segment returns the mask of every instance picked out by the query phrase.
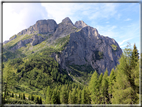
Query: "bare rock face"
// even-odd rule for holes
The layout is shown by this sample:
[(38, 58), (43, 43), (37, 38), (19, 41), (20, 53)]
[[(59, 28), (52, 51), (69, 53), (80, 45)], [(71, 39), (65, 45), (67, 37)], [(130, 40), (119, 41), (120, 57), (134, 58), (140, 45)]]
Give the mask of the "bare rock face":
[(85, 22), (84, 24), (84, 21), (76, 21), (75, 24), (76, 27), (80, 29), (81, 28), (88, 26)]
[(46, 39), (40, 36), (34, 35), (35, 36), (31, 36), (33, 37), (25, 40), (23, 40), (19, 41), (15, 46), (10, 49), (10, 50), (14, 50), (13, 51), (21, 48), (22, 47), (26, 47), (26, 44), (31, 43), (32, 46), (34, 46), (40, 43)]
[(87, 27), (82, 28), (79, 32), (71, 33), (69, 42), (65, 49), (66, 50), (63, 50), (59, 56), (61, 58), (56, 59), (58, 62), (62, 67), (64, 69), (69, 66), (72, 65), (91, 65), (93, 69), (97, 71), (100, 75), (100, 73), (104, 73), (106, 69), (109, 71), (109, 75), (110, 73), (112, 68), (113, 68), (118, 64), (118, 60), (122, 53), (122, 51), (119, 46), (115, 40), (107, 37), (102, 36), (98, 33), (97, 29), (93, 28), (89, 26), (85, 26)]
[(35, 25), (32, 26), (27, 29), (23, 30), (16, 35), (32, 34), (41, 34), (54, 33), (57, 27), (57, 23), (53, 20), (51, 19), (47, 19), (49, 20), (41, 20), (37, 21)]
[(72, 21), (68, 18), (70, 17), (66, 17), (66, 18), (62, 20), (62, 23), (66, 24), (70, 24), (73, 25)]
[(15, 46), (10, 49), (12, 50), (16, 50), (22, 47), (26, 47), (26, 45), (23, 40), (22, 40), (18, 42)]
[(2, 43), (5, 44), (9, 42), (9, 40), (7, 40)]
[(36, 22), (35, 26), (35, 30), (38, 31), (39, 35), (40, 34), (53, 33), (54, 33), (54, 32), (56, 29), (57, 25), (55, 21), (51, 19), (47, 20), (41, 20)]
[(33, 46), (38, 44), (45, 40), (44, 38), (40, 36), (34, 35), (32, 38), (33, 40), (31, 44)]
[(53, 35), (54, 40), (55, 39), (59, 37), (64, 37), (70, 34), (71, 33), (75, 32), (77, 29), (73, 24), (71, 20), (67, 17), (68, 18), (63, 19), (61, 23), (59, 24), (58, 25), (58, 26), (54, 34)]

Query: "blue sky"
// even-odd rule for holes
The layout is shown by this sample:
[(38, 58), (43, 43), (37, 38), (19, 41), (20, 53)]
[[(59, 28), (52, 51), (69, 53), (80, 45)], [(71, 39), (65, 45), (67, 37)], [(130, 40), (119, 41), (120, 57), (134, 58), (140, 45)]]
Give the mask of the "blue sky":
[(8, 40), (12, 35), (16, 34), (22, 30), (27, 28), (35, 24), (37, 20), (46, 19), (53, 19), (58, 23), (60, 23), (65, 17), (69, 17), (72, 21), (74, 23), (79, 20), (83, 20), (86, 24), (93, 27), (97, 29), (100, 35), (102, 35), (107, 36), (116, 40), (122, 49), (126, 48), (127, 42), (131, 43), (132, 47), (133, 47), (134, 42), (139, 50), (140, 46), (140, 4), (138, 3), (4, 3), (3, 6), (3, 41)]

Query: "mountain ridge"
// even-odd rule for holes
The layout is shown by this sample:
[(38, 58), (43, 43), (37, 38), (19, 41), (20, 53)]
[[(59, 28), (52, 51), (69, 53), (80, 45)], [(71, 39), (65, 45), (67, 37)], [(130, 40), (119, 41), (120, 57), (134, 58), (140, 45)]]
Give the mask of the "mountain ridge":
[[(68, 16), (67, 17), (63, 19), (61, 23), (57, 24), (53, 19), (43, 20), (38, 20), (34, 25), (29, 27), (29, 28), (23, 30), (16, 35), (10, 38), (9, 42), (5, 43), (4, 49), (5, 48), (6, 50), (6, 48), (12, 51), (15, 51), (22, 48), (23, 47), (27, 48), (28, 46), (32, 48), (26, 49), (29, 50), (33, 48), (31, 47), (33, 47), (44, 42), (45, 42), (45, 46), (51, 46), (57, 44), (58, 39), (66, 38), (66, 36), (69, 36), (69, 40), (66, 43), (63, 50), (57, 53), (53, 53), (51, 56), (60, 64), (62, 69), (66, 69), (66, 68), (70, 69), (68, 72), (72, 72), (71, 68), (70, 67), (70, 66), (75, 65), (81, 66), (82, 65), (91, 67), (99, 73), (104, 73), (104, 72), (107, 68), (110, 74), (111, 69), (116, 67), (115, 66), (118, 64), (118, 60), (122, 53), (122, 51), (118, 44), (115, 40), (108, 37), (105, 37), (99, 34), (97, 29), (89, 26), (84, 22), (82, 21), (76, 21), (74, 25)], [(60, 46), (63, 44), (61, 43), (58, 45)], [(13, 43), (14, 41), (18, 41), (17, 42)], [(59, 58), (56, 57), (59, 56)]]

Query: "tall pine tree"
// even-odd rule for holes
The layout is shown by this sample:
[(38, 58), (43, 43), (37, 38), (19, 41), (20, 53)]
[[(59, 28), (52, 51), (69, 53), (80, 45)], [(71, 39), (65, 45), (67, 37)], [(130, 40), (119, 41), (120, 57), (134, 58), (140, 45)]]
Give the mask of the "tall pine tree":
[(72, 93), (73, 92), (69, 91), (68, 104), (73, 104), (72, 97)]
[(64, 86), (62, 86), (60, 94), (60, 100), (61, 104), (67, 104), (68, 102), (68, 97), (67, 88)]
[(137, 63), (139, 58), (138, 54), (139, 55), (136, 45), (134, 43), (133, 51), (132, 52), (130, 64), (132, 70), (133, 69), (137, 66)]
[(46, 96), (46, 104), (51, 104), (51, 96), (52, 98), (50, 86), (48, 86)]
[[(137, 99), (138, 99), (136, 94), (135, 87), (134, 78), (132, 78), (133, 76), (133, 71), (132, 69), (136, 68), (134, 67), (136, 62), (134, 61), (138, 61), (134, 58), (133, 59), (134, 54), (133, 56), (134, 49), (133, 52), (129, 52), (127, 51), (128, 49), (125, 50), (124, 50), (122, 55), (120, 59), (119, 60), (119, 65), (115, 68), (117, 69), (116, 74), (117, 72), (116, 77), (116, 82), (114, 84), (114, 92), (112, 94), (113, 96), (111, 100), (113, 104), (135, 104), (137, 103)], [(133, 54), (130, 54), (131, 53)], [(136, 60), (133, 60), (134, 59)]]
[(114, 69), (111, 70), (111, 74), (110, 74), (108, 83), (109, 85), (108, 89), (109, 97), (109, 103), (111, 103), (112, 93), (114, 92), (113, 89), (114, 84), (116, 76), (115, 77)]
[(54, 104), (58, 104), (58, 99), (56, 87), (53, 91), (51, 99), (51, 103)]
[(103, 97), (102, 100), (102, 104), (108, 104), (108, 70), (106, 68), (106, 72), (105, 70), (104, 75), (102, 81), (102, 86), (101, 84), (102, 88), (101, 86), (102, 90), (102, 93), (101, 93)]
[[(100, 100), (100, 98), (99, 98), (99, 84), (98, 84), (98, 75), (96, 71), (93, 74), (89, 83), (89, 90), (91, 94), (91, 104), (98, 104)], [(83, 93), (82, 94), (83, 94)], [(83, 96), (83, 95), (82, 95)]]

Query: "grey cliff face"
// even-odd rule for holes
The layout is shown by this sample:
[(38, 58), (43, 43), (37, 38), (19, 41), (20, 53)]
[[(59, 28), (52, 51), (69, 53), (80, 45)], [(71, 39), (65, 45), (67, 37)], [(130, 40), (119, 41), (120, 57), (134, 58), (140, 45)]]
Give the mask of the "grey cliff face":
[(26, 44), (31, 43), (31, 46), (34, 46), (40, 43), (46, 39), (40, 36), (34, 35), (35, 36), (31, 36), (33, 37), (25, 40), (23, 40), (19, 41), (15, 46), (10, 49), (13, 51), (19, 49), (22, 47), (26, 47)]
[(52, 33), (50, 34), (54, 33), (57, 27), (57, 23), (53, 20), (51, 19), (47, 19), (49, 20), (41, 20), (37, 21), (35, 25), (32, 26), (27, 29), (23, 30), (16, 35), (32, 34), (43, 34)]
[(34, 46), (40, 43), (45, 40), (44, 38), (40, 36), (34, 35), (32, 38), (33, 40), (31, 44), (33, 46)]
[(73, 25), (72, 21), (68, 18), (70, 17), (66, 17), (66, 18), (62, 20), (62, 23), (66, 24), (70, 24)]
[(67, 17), (68, 18), (63, 19), (61, 23), (59, 24), (58, 25), (58, 26), (54, 34), (53, 35), (53, 40), (54, 40), (59, 37), (64, 37), (70, 34), (71, 33), (75, 32), (77, 29), (73, 24), (71, 20)]
[(81, 28), (88, 26), (85, 22), (84, 24), (84, 21), (76, 21), (75, 24), (76, 27), (80, 29)]
[[(109, 75), (110, 73), (112, 68), (114, 68), (118, 63), (118, 58), (121, 56), (122, 52), (122, 51), (119, 46), (114, 39), (102, 36), (98, 33), (97, 29), (87, 26), (83, 28), (82, 27), (81, 31), (73, 33), (71, 33), (69, 42), (65, 49), (66, 50), (63, 50), (59, 56), (61, 58), (55, 58), (58, 62), (64, 69), (68, 66), (73, 65), (91, 65), (94, 70), (97, 70), (98, 73), (104, 73), (106, 69), (109, 71)], [(110, 46), (113, 45), (117, 47), (117, 49), (115, 50)]]

